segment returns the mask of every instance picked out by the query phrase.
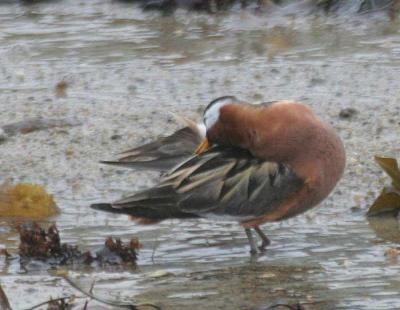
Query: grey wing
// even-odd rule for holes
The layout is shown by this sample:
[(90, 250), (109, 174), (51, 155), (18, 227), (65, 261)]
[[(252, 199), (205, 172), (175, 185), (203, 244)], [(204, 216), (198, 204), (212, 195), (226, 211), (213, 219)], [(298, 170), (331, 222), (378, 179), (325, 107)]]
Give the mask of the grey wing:
[(122, 156), (115, 161), (102, 161), (101, 163), (138, 169), (149, 169), (165, 171), (170, 169), (177, 164), (191, 156), (200, 142), (202, 138), (197, 131), (190, 127), (185, 127), (168, 136), (162, 137), (149, 143), (126, 151), (120, 154)]
[(112, 204), (116, 212), (138, 215), (137, 210), (141, 210), (140, 216), (155, 218), (181, 217), (218, 215), (225, 216), (231, 216), (241, 218), (251, 218), (263, 215), (274, 210), (291, 195), (300, 190), (304, 183), (287, 165), (259, 160), (255, 158), (246, 150), (216, 146), (198, 155), (193, 156), (169, 172), (158, 186), (135, 194)]

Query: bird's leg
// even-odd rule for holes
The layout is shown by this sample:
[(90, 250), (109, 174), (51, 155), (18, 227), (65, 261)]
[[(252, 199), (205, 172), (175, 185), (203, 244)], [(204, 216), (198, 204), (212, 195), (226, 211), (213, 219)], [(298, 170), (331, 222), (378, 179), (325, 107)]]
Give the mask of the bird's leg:
[(245, 230), (250, 246), (250, 253), (252, 254), (256, 254), (257, 252), (257, 247), (256, 242), (253, 236), (252, 232), (250, 228), (245, 228)]
[(254, 229), (256, 232), (260, 237), (262, 241), (260, 248), (259, 246), (260, 251), (264, 251), (267, 246), (271, 243), (269, 239), (259, 227), (260, 226), (255, 226)]

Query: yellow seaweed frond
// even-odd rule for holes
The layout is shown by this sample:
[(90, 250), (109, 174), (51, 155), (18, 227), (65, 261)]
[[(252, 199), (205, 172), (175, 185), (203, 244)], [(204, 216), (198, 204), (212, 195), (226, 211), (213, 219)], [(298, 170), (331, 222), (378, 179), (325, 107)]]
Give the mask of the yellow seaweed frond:
[(44, 187), (35, 184), (25, 183), (18, 183), (20, 184), (12, 185), (6, 184), (0, 187), (0, 217), (13, 217), (35, 219), (43, 219), (59, 213), (52, 195), (47, 193)]

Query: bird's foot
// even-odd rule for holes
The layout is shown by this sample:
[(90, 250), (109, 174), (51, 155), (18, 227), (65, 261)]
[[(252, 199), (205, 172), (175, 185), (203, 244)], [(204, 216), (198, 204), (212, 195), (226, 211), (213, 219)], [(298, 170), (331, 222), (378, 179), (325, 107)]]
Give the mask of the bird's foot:
[(249, 241), (250, 249), (250, 253), (251, 255), (255, 255), (259, 253), (262, 253), (266, 251), (266, 247), (271, 243), (267, 236), (264, 234), (258, 226), (254, 227), (254, 229), (260, 237), (262, 241), (260, 246), (257, 247), (256, 241), (253, 236), (252, 232), (250, 228), (246, 228), (245, 230), (247, 237)]
[(260, 252), (265, 252), (267, 247), (270, 243), (265, 243), (263, 240), (261, 244), (258, 248)]
[(258, 226), (255, 226), (254, 229), (256, 232), (260, 237), (262, 241), (261, 245), (257, 248), (262, 252), (266, 251), (266, 247), (270, 245), (271, 243), (271, 241), (269, 239)]

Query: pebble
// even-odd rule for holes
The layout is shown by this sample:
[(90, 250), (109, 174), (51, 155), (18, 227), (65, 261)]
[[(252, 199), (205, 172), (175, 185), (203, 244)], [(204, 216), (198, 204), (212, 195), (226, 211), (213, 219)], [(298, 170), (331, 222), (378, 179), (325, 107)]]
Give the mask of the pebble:
[(111, 136), (110, 139), (113, 140), (118, 140), (122, 138), (122, 136), (118, 134), (115, 134)]
[(352, 108), (345, 108), (340, 111), (339, 116), (342, 119), (350, 119), (354, 117), (358, 112), (356, 109)]

